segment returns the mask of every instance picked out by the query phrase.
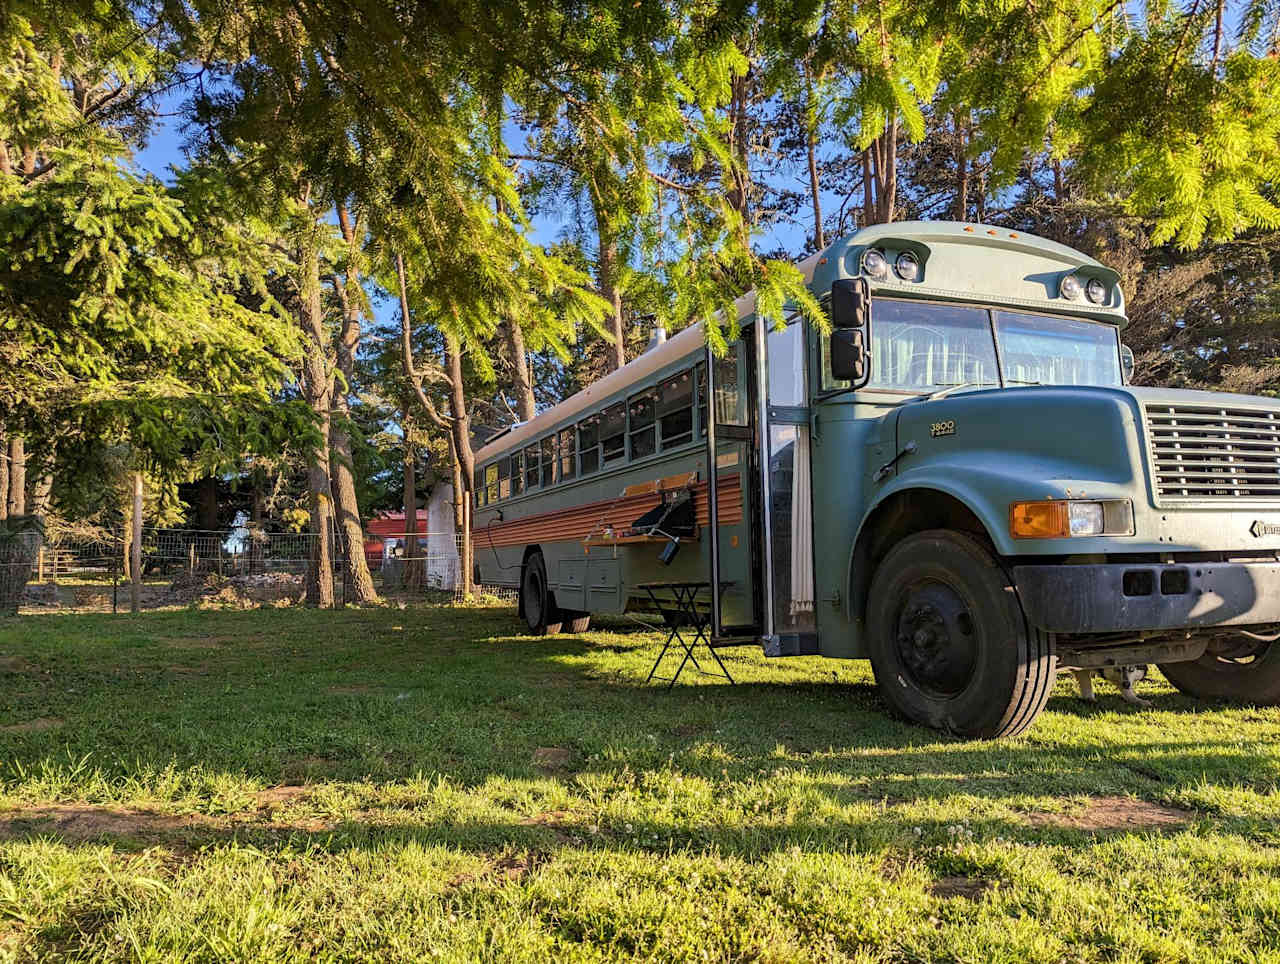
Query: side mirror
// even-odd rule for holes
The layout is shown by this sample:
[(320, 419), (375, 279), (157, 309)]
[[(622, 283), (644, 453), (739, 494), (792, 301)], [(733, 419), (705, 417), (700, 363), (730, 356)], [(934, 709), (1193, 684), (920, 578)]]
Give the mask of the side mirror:
[(1136, 362), (1134, 354), (1131, 348), (1127, 345), (1121, 343), (1120, 349), (1122, 369), (1122, 378), (1124, 384), (1130, 384), (1136, 369)]
[(851, 278), (834, 280), (831, 290), (831, 318), (833, 329), (850, 329), (866, 327), (869, 317), (870, 294), (868, 281), (864, 278)]
[(859, 388), (867, 378), (868, 360), (864, 330), (860, 328), (845, 328), (834, 330), (831, 335), (830, 361), (832, 377), (838, 381), (847, 381)]

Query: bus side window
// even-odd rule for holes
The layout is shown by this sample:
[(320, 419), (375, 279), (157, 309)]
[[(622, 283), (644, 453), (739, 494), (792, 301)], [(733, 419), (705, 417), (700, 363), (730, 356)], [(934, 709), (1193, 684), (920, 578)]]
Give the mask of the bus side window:
[(664, 450), (691, 441), (693, 436), (693, 371), (684, 371), (664, 383), (659, 391), (657, 409), (659, 418), (661, 445)]
[(592, 416), (579, 423), (577, 427), (581, 473), (585, 475), (596, 471), (599, 467), (599, 451), (598, 416)]
[(625, 440), (626, 422), (626, 408), (624, 403), (618, 403), (601, 412), (600, 429), (603, 465), (625, 458), (626, 450)]
[(566, 480), (574, 478), (576, 474), (576, 459), (574, 435), (574, 429), (570, 427), (561, 431), (559, 435), (560, 469), (560, 480)]
[(491, 504), (497, 501), (498, 497), (498, 465), (494, 463), (487, 466), (485, 470), (485, 478), (486, 504)]
[(525, 485), (526, 491), (538, 487), (540, 477), (539, 446), (535, 444), (528, 447), (524, 453)]
[(639, 458), (656, 453), (656, 415), (657, 393), (653, 388), (629, 399), (629, 414), (631, 458)]
[(707, 435), (708, 425), (707, 391), (705, 363), (699, 363), (694, 369), (696, 387), (699, 433), (702, 438)]
[(511, 459), (508, 457), (504, 457), (497, 462), (498, 482), (498, 499), (503, 500), (511, 497)]
[(513, 495), (519, 495), (523, 492), (524, 486), (523, 455), (522, 452), (511, 455), (511, 487)]
[(552, 485), (554, 481), (555, 461), (555, 436), (549, 436), (541, 440), (542, 485), (544, 488)]
[(718, 424), (726, 424), (740, 426), (747, 426), (745, 379), (745, 373), (739, 359), (742, 345), (735, 343), (729, 347), (727, 354), (722, 358), (715, 359), (715, 415)]

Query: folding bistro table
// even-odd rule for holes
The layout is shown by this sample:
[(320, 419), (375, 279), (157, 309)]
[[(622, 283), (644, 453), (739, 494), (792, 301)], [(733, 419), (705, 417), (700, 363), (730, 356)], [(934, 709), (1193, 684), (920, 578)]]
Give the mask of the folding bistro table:
[[(699, 606), (698, 596), (701, 591), (710, 589), (711, 583), (707, 581), (661, 581), (638, 584), (638, 588), (645, 590), (669, 630), (668, 636), (646, 679), (646, 683), (656, 680), (668, 682), (668, 689), (672, 688), (690, 660), (700, 674), (725, 678), (732, 685), (734, 680), (713, 646), (707, 632), (711, 624), (710, 606)], [(658, 669), (674, 643), (678, 643), (685, 652), (673, 677), (656, 676)], [(704, 670), (693, 651), (700, 645), (705, 646), (721, 672)], [(687, 640), (681, 631), (682, 627), (692, 627), (692, 638)], [(659, 593), (668, 594), (675, 598), (660, 598)], [(721, 583), (722, 589), (730, 583)]]

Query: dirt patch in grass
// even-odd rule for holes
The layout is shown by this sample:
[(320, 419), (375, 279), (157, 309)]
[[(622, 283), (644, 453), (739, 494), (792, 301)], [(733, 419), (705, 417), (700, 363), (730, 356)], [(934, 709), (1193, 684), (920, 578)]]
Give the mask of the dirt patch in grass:
[(1174, 828), (1182, 826), (1194, 817), (1192, 812), (1130, 797), (1109, 796), (1091, 798), (1083, 810), (1061, 813), (1032, 813), (1027, 815), (1027, 822), (1036, 827), (1055, 827), (1091, 832)]
[(370, 693), (374, 691), (375, 687), (365, 684), (355, 684), (351, 685), (342, 685), (329, 687), (328, 692), (336, 695), (362, 695)]
[(975, 901), (994, 886), (994, 881), (982, 878), (973, 878), (965, 876), (945, 876), (934, 881), (929, 888), (930, 892), (936, 897), (943, 899), (961, 898)]
[(539, 747), (534, 750), (532, 761), (534, 765), (545, 772), (553, 772), (568, 769), (572, 756), (571, 750), (560, 747)]
[(152, 840), (195, 829), (212, 829), (218, 826), (212, 818), (197, 814), (173, 815), (141, 810), (76, 804), (39, 806), (0, 814), (0, 840), (54, 835), (69, 843), (84, 843), (106, 837)]
[(166, 672), (180, 676), (203, 676), (209, 674), (210, 668), (207, 663), (200, 663), (193, 665), (177, 664), (173, 664), (166, 667)]
[(34, 671), (35, 667), (20, 656), (16, 656), (0, 654), (0, 673), (25, 673)]
[(310, 787), (298, 785), (281, 785), (266, 789), (255, 794), (255, 799), (259, 809), (270, 810), (280, 809), (307, 798), (311, 791)]
[(65, 721), (59, 718), (51, 717), (42, 717), (26, 722), (4, 726), (0, 726), (0, 732), (9, 733), (31, 733), (48, 731), (62, 726)]

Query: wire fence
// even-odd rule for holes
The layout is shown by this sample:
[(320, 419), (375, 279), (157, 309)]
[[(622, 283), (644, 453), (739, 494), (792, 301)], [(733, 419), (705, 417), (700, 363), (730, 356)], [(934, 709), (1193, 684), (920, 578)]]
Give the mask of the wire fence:
[[(189, 604), (205, 599), (248, 605), (277, 605), (302, 601), (319, 538), (313, 533), (279, 532), (243, 527), (226, 531), (144, 528), (141, 536), (141, 608)], [(92, 529), (51, 534), (27, 560), (0, 560), (0, 585), (17, 583), (28, 576), (21, 604), (35, 608), (120, 610), (130, 605), (132, 586), (126, 533), (120, 529)], [(463, 591), (460, 567), (461, 537), (452, 532), (367, 532), (364, 545), (354, 549), (363, 555), (377, 594), (405, 601), (462, 601)], [(332, 564), (335, 606), (344, 606), (357, 599), (342, 538), (334, 538)], [(474, 586), (475, 593), (515, 602), (514, 591), (500, 587)]]

